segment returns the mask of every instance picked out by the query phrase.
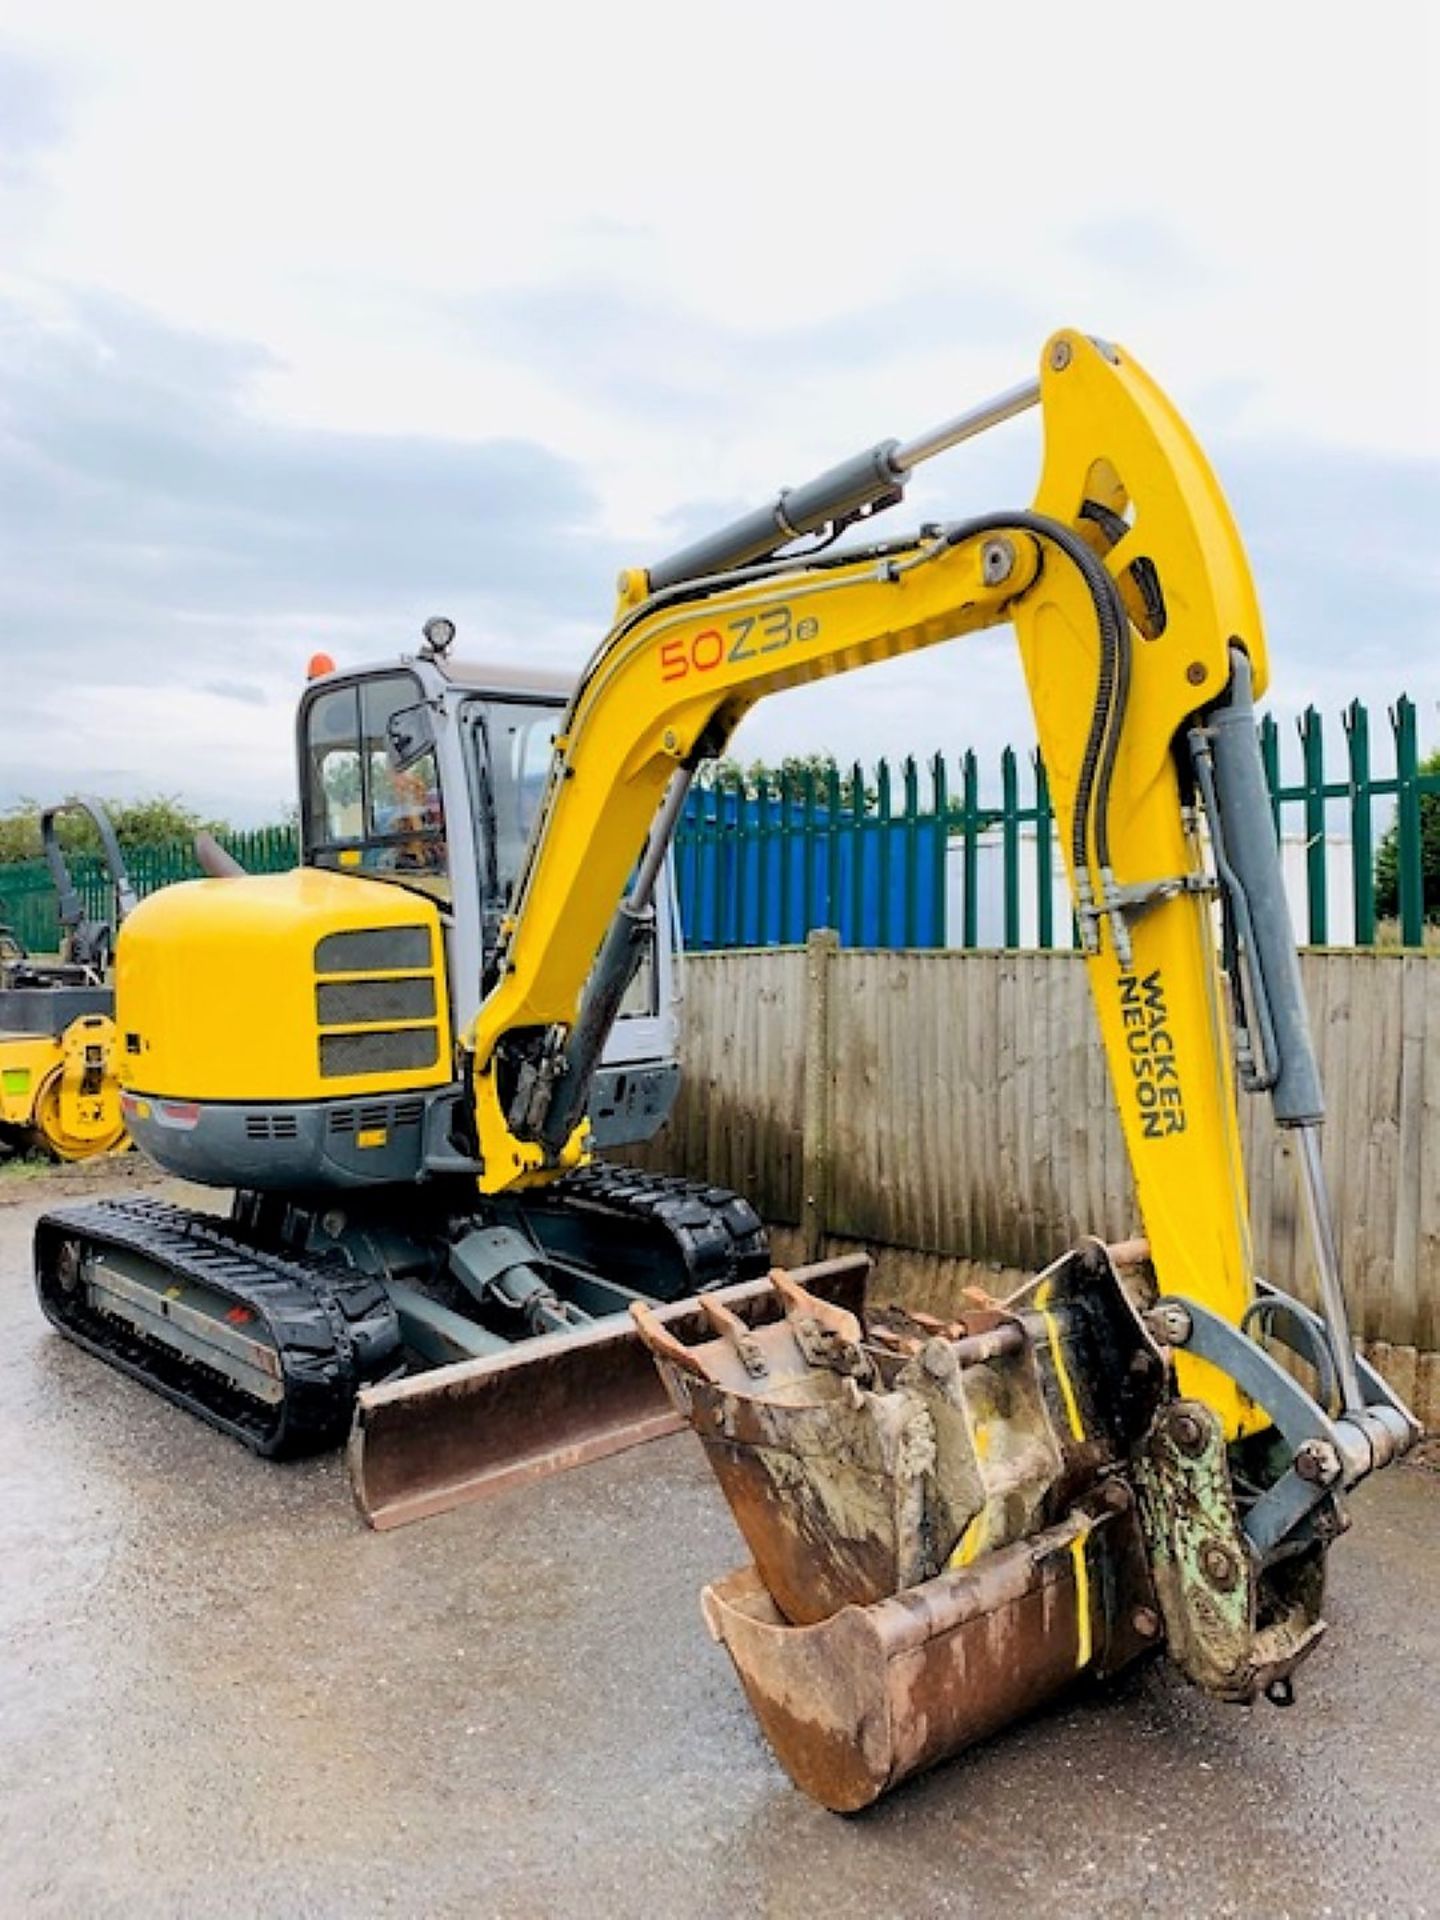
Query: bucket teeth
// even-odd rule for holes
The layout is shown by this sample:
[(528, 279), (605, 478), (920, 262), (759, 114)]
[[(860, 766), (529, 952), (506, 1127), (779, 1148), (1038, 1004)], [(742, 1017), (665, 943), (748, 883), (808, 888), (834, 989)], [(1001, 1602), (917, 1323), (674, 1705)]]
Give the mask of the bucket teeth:
[(755, 1379), (764, 1378), (768, 1372), (768, 1364), (762, 1344), (743, 1321), (710, 1296), (700, 1295), (697, 1302), (711, 1329), (733, 1349), (747, 1375)]
[(630, 1303), (629, 1310), (642, 1343), (652, 1355), (699, 1379), (709, 1380), (714, 1377), (703, 1362), (700, 1349), (691, 1348), (673, 1335), (649, 1305), (638, 1301)]
[(1016, 1317), (989, 1311), (958, 1322), (911, 1314), (889, 1341), (873, 1341), (859, 1316), (821, 1300), (782, 1271), (770, 1276), (784, 1319), (753, 1331), (702, 1300), (704, 1319), (716, 1338), (683, 1350), (640, 1308), (634, 1315), (678, 1409), (695, 1426), (752, 1554), (785, 1618), (813, 1622), (847, 1605), (866, 1605), (1024, 1537), (1053, 1518), (1066, 1463), (1040, 1380), (1035, 1346)]
[(782, 1317), (758, 1328), (748, 1325), (712, 1295), (700, 1294), (696, 1303), (714, 1338), (697, 1346), (685, 1346), (672, 1335), (652, 1309), (634, 1302), (629, 1309), (641, 1340), (659, 1363), (667, 1362), (687, 1375), (742, 1392), (782, 1391), (788, 1384), (805, 1379), (814, 1370), (871, 1385), (876, 1377), (874, 1362), (866, 1351), (864, 1326), (858, 1316), (810, 1291), (782, 1269), (774, 1269), (767, 1278)]
[[(1166, 1643), (1182, 1672), (1220, 1699), (1291, 1698), (1291, 1672), (1320, 1639), (1325, 1546), (1343, 1516), (1321, 1514), (1314, 1536), (1271, 1565), (1251, 1553), (1235, 1460), (1219, 1419), (1202, 1403), (1177, 1400), (1168, 1355), (1136, 1305), (1153, 1299), (1142, 1242), (1111, 1249), (1094, 1240), (1057, 1260), (1003, 1300), (974, 1289), (954, 1320), (888, 1306), (870, 1323), (816, 1299), (784, 1272), (770, 1276), (785, 1319), (752, 1334), (721, 1309), (703, 1312), (715, 1340), (687, 1349), (636, 1314), (675, 1406), (697, 1432), (755, 1563), (704, 1590), (703, 1608), (713, 1635), (726, 1646), (766, 1735), (793, 1780), (825, 1806), (852, 1812), (914, 1773), (1003, 1727), (1087, 1671), (1103, 1677)], [(1244, 1458), (1276, 1485), (1289, 1457), (1261, 1432)]]
[(786, 1316), (800, 1319), (830, 1334), (838, 1342), (858, 1347), (863, 1337), (863, 1328), (857, 1316), (845, 1309), (823, 1300), (809, 1291), (784, 1270), (779, 1268), (771, 1270), (770, 1279), (772, 1287), (782, 1302)]

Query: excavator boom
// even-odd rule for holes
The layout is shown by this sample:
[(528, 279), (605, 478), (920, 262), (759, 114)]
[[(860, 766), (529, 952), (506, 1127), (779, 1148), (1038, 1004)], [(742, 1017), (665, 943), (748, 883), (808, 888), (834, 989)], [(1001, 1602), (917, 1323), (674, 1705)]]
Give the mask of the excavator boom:
[[(694, 772), (764, 695), (1008, 623), (1015, 626), (1069, 871), (1077, 921), (1148, 1244), (1144, 1267), (1123, 1275), (1102, 1248), (1079, 1249), (1038, 1278), (1026, 1303), (992, 1303), (944, 1328), (876, 1329), (776, 1275), (783, 1320), (757, 1330), (702, 1296), (711, 1340), (692, 1347), (639, 1303), (631, 1309), (678, 1412), (700, 1433), (756, 1564), (706, 1593), (706, 1611), (791, 1777), (830, 1806), (852, 1808), (1023, 1710), (1080, 1671), (1108, 1672), (1162, 1640), (1191, 1679), (1228, 1699), (1288, 1696), (1293, 1669), (1320, 1637), (1324, 1552), (1344, 1523), (1340, 1496), (1411, 1443), (1415, 1423), (1352, 1348), (1316, 1143), (1323, 1112), (1255, 739), (1253, 701), (1268, 672), (1260, 616), (1238, 532), (1205, 457), (1168, 400), (1124, 350), (1064, 331), (1045, 346), (1039, 378), (909, 443), (885, 442), (651, 569), (623, 575), (617, 619), (569, 705), (503, 938), (497, 980), (467, 1034), (483, 1192), (498, 1194), (553, 1182), (587, 1158), (587, 1085), (645, 931), (650, 889)], [(1044, 420), (1044, 465), (1031, 506), (929, 527), (913, 538), (858, 548), (788, 550), (799, 535), (836, 533), (897, 500), (915, 463), (1039, 402)], [(1232, 1057), (1299, 1141), (1323, 1315), (1276, 1294), (1254, 1276)], [(1270, 1350), (1276, 1343), (1311, 1371), (1312, 1394)], [(484, 1400), (484, 1364), (465, 1390)]]
[[(1149, 1239), (1164, 1280), (1237, 1322), (1250, 1302), (1252, 1264), (1228, 1042), (1194, 813), (1182, 793), (1179, 755), (1194, 714), (1224, 697), (1237, 647), (1263, 688), (1266, 666), (1260, 616), (1237, 531), (1210, 468), (1169, 402), (1126, 354), (1067, 332), (1046, 347), (1040, 380), (913, 443), (880, 447), (805, 490), (808, 512), (786, 495), (780, 510), (790, 526), (810, 525), (823, 506), (852, 513), (867, 470), (893, 491), (918, 456), (1013, 414), (1036, 393), (1045, 423), (1045, 462), (1033, 507), (942, 526), (861, 554), (718, 567), (725, 556), (752, 552), (761, 534), (746, 522), (658, 567), (659, 591), (643, 573), (624, 577), (618, 623), (585, 672), (564, 724), (508, 932), (502, 980), (482, 1006), (471, 1038), (484, 1188), (549, 1179), (583, 1155), (583, 1105), (563, 1099), (586, 981), (631, 867), (666, 794), (681, 790), (701, 757), (719, 752), (744, 714), (764, 695), (1010, 622), (1016, 629), (1087, 948), (1095, 997)], [(546, 1096), (567, 1114), (563, 1138), (546, 1121)], [(1239, 1400), (1213, 1381), (1236, 1425)]]

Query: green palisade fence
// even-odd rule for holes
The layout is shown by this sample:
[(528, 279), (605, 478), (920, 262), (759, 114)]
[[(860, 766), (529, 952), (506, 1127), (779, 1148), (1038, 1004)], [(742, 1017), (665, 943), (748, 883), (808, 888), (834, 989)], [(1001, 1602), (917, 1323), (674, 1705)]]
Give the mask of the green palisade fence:
[[(968, 751), (951, 764), (943, 755), (862, 769), (804, 769), (763, 784), (727, 774), (693, 797), (676, 841), (678, 885), (687, 944), (699, 951), (793, 945), (819, 926), (834, 928), (846, 947), (1049, 947), (1073, 944), (1073, 929), (1044, 765), (1007, 747), (991, 773)], [(1416, 704), (1402, 695), (1377, 727), (1365, 705), (1353, 701), (1329, 732), (1314, 707), (1301, 714), (1291, 742), (1272, 717), (1261, 722), (1261, 746), (1299, 939), (1311, 945), (1425, 944), (1426, 921), (1440, 921), (1440, 875), (1432, 870), (1426, 892), (1422, 801), (1440, 802), (1440, 773), (1423, 773)], [(1382, 926), (1377, 904), (1376, 853), (1392, 825), (1396, 835), (1398, 913)]]
[[(686, 942), (695, 951), (796, 945), (817, 927), (833, 927), (848, 948), (1072, 946), (1073, 930), (1045, 771), (1038, 755), (1005, 748), (991, 771), (973, 752), (848, 769), (807, 767), (761, 785), (726, 775), (693, 793), (676, 840), (676, 875)], [(1259, 734), (1299, 937), (1311, 945), (1425, 944), (1427, 919), (1440, 922), (1440, 875), (1425, 873), (1425, 802), (1440, 806), (1440, 774), (1424, 773), (1416, 705), (1402, 695), (1378, 725), (1358, 700), (1328, 730), (1317, 710), (1308, 707), (1293, 732), (1266, 717)], [(0, 867), (0, 914), (35, 952), (53, 951), (56, 939), (53, 891), (43, 861)], [(272, 828), (224, 835), (223, 844), (252, 873), (288, 870), (299, 857), (293, 828)], [(140, 894), (199, 874), (191, 846), (179, 843), (130, 854), (131, 875)], [(1376, 852), (1394, 827), (1399, 906), (1392, 925), (1381, 924), (1376, 887)], [(108, 890), (99, 859), (81, 855), (70, 863), (93, 916), (109, 914)]]
[[(0, 920), (12, 927), (28, 950), (39, 953), (54, 952), (58, 939), (55, 893), (48, 868), (43, 860), (0, 866)], [(219, 842), (251, 873), (288, 871), (298, 863), (298, 841), (294, 828), (276, 827), (222, 834)], [(141, 897), (175, 882), (201, 877), (192, 843), (179, 841), (167, 845), (129, 850), (126, 860), (132, 882)], [(99, 855), (67, 854), (69, 868), (91, 918), (109, 919), (113, 909), (109, 879)]]

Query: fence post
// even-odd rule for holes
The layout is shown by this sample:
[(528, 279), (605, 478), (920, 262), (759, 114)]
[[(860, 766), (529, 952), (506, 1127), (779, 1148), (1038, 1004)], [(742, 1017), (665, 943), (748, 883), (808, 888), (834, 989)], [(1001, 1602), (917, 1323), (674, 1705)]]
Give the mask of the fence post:
[(962, 944), (966, 950), (973, 949), (978, 945), (979, 894), (978, 873), (979, 794), (978, 762), (973, 750), (967, 750), (962, 760), (962, 824), (964, 855)]
[[(877, 890), (876, 935), (873, 945), (887, 948), (891, 943), (892, 822), (893, 818), (890, 765), (883, 757), (877, 767)], [(870, 944), (863, 933), (858, 933), (852, 944)]]
[[(866, 937), (865, 902), (866, 848), (866, 795), (863, 768), (858, 761), (853, 764), (850, 776), (850, 809), (848, 838), (850, 847), (849, 944), (853, 947), (869, 944)], [(838, 930), (841, 926), (838, 907), (835, 911), (835, 923)]]
[(748, 939), (744, 928), (740, 931), (743, 944), (761, 947), (779, 943), (771, 924), (771, 901), (769, 865), (771, 837), (771, 779), (766, 773), (757, 780), (754, 804), (755, 808), (753, 841), (755, 852), (755, 869), (753, 889), (748, 889), (750, 907), (754, 917), (754, 939)]
[(1307, 707), (1299, 722), (1304, 768), (1307, 890), (1308, 902), (1308, 940), (1310, 945), (1323, 946), (1328, 942), (1328, 892), (1325, 781), (1322, 719), (1318, 710), (1312, 705)]
[(903, 764), (904, 810), (903, 938), (905, 947), (911, 950), (919, 945), (919, 901), (920, 891), (919, 854), (919, 780), (917, 763), (913, 756), (907, 756)]
[(738, 772), (735, 777), (735, 815), (732, 827), (731, 846), (730, 889), (727, 898), (727, 945), (737, 947), (745, 945), (746, 869), (748, 857), (749, 823), (746, 781)]
[(792, 912), (793, 885), (792, 860), (794, 841), (792, 811), (792, 786), (791, 771), (782, 767), (779, 776), (780, 812), (778, 843), (779, 851), (779, 905), (778, 944), (784, 946), (792, 940)]
[(943, 948), (948, 944), (947, 911), (949, 810), (946, 765), (943, 753), (937, 752), (933, 757), (931, 768), (933, 829), (934, 837), (932, 852), (932, 918), (926, 942), (930, 947)]
[(1416, 711), (1413, 701), (1403, 694), (1390, 712), (1396, 750), (1397, 811), (1396, 832), (1402, 945), (1419, 947), (1424, 943), (1423, 860), (1422, 818), (1419, 801)]
[(1354, 936), (1357, 947), (1374, 947), (1376, 923), (1372, 818), (1372, 787), (1368, 711), (1357, 699), (1346, 709), (1343, 719), (1348, 744), (1349, 768), (1352, 884), (1354, 903)]
[(816, 777), (813, 767), (808, 766), (803, 770), (802, 855), (801, 924), (800, 931), (802, 937), (807, 936), (811, 926), (816, 890), (815, 857), (816, 844)]
[(1002, 803), (1003, 886), (1004, 890), (1003, 941), (1006, 949), (1013, 950), (1020, 946), (1019, 826), (1019, 811), (1016, 754), (1008, 745), (1001, 755)]
[(1259, 723), (1260, 749), (1271, 799), (1272, 812), (1277, 840), (1283, 840), (1283, 833), (1280, 797), (1281, 781), (1278, 727), (1273, 714), (1265, 713)]
[(1037, 944), (1043, 951), (1054, 948), (1053, 910), (1054, 900), (1053, 812), (1044, 762), (1037, 747), (1032, 756), (1035, 794), (1036, 834)]
[(819, 928), (808, 935), (806, 945), (804, 1096), (802, 1123), (802, 1228), (805, 1259), (819, 1259), (828, 1222), (832, 1150), (832, 1121), (831, 994), (833, 965), (840, 946), (837, 931)]
[(824, 769), (824, 782), (826, 817), (826, 913), (837, 929), (841, 926), (843, 909), (841, 894), (841, 782), (838, 767), (833, 761)]

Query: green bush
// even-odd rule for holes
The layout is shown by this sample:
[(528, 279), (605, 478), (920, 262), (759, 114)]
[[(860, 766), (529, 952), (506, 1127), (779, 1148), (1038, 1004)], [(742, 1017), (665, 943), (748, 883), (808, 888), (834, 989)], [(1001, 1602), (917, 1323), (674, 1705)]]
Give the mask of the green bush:
[[(1423, 911), (1427, 921), (1440, 923), (1440, 792), (1421, 793), (1420, 800)], [(1382, 840), (1376, 854), (1375, 875), (1377, 913), (1383, 918), (1398, 917), (1400, 909), (1399, 835), (1397, 825), (1391, 827)], [(1422, 775), (1440, 776), (1440, 750), (1423, 760), (1419, 769)]]

